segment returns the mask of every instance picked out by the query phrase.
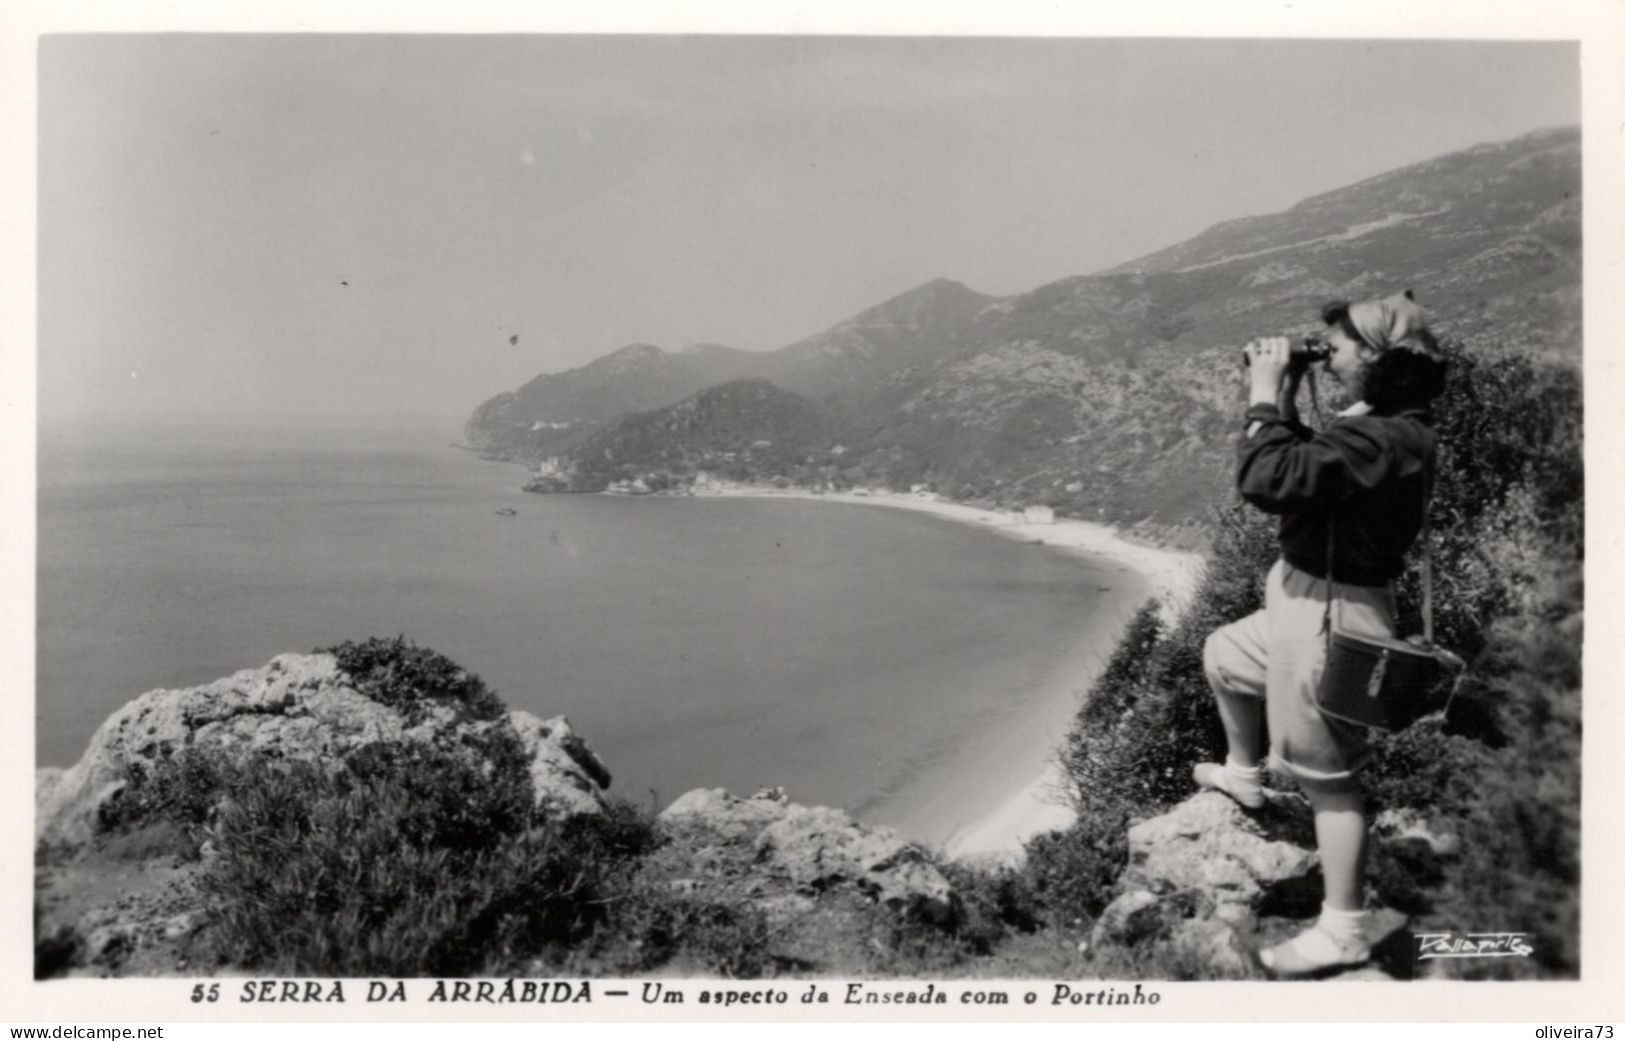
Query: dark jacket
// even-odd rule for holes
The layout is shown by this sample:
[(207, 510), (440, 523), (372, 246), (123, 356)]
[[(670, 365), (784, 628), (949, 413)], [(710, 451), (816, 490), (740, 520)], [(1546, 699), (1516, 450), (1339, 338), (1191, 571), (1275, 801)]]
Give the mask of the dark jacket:
[(1354, 585), (1381, 586), (1397, 577), (1403, 570), (1405, 553), (1418, 536), (1436, 464), (1436, 436), (1423, 409), (1338, 417), (1320, 434), (1300, 423), (1285, 421), (1274, 405), (1254, 405), (1247, 412), (1248, 425), (1261, 424), (1249, 437), (1245, 432), (1238, 445), (1238, 490), (1249, 503), (1281, 518), (1279, 535), (1283, 558), (1293, 566), (1322, 578), (1326, 577), (1327, 523), (1335, 519), (1333, 580)]

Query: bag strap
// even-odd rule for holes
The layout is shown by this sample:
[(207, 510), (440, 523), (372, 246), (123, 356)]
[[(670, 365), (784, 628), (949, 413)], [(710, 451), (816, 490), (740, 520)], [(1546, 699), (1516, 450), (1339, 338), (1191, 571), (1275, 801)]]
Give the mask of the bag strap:
[(1326, 591), (1322, 629), (1327, 642), (1329, 652), (1331, 643), (1333, 587), (1333, 558), (1335, 547), (1335, 511), (1329, 511), (1327, 518)]
[[(1333, 567), (1335, 511), (1328, 511), (1327, 528), (1326, 579), (1327, 585), (1322, 627), (1322, 632), (1326, 640), (1328, 660), (1330, 655), (1332, 626), (1331, 621), (1333, 593)], [(1309, 386), (1311, 406), (1317, 422), (1322, 422), (1318, 390), (1318, 382), (1312, 369), (1309, 373)]]

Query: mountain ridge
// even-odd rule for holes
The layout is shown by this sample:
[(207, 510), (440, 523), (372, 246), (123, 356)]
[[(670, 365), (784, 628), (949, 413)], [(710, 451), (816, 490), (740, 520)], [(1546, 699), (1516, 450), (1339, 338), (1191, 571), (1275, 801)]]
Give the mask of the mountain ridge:
[[(1516, 351), (1568, 366), (1580, 358), (1580, 138), (1575, 128), (1552, 128), (1422, 161), (1302, 200), (1284, 211), (1218, 222), (1189, 240), (1095, 274), (1068, 276), (1011, 296), (989, 297), (948, 278), (933, 279), (776, 351), (726, 356), (739, 368), (723, 376), (763, 378), (815, 407), (847, 450), (841, 459), (801, 465), (789, 479), (823, 487), (865, 482), (904, 489), (923, 482), (950, 497), (1006, 505), (1045, 504), (1072, 515), (1168, 530), (1189, 523), (1225, 488), (1233, 418), (1241, 403), (1234, 349), (1255, 335), (1309, 331), (1325, 299), (1370, 297), (1413, 287), (1440, 332), (1485, 353)], [(620, 416), (677, 403), (701, 390), (709, 371), (696, 364), (680, 378), (651, 379), (670, 369), (672, 356), (651, 348), (612, 391), (583, 399), (595, 430), (613, 427)], [(491, 454), (529, 462), (549, 454), (572, 466), (570, 438), (547, 429), (525, 433)], [(525, 385), (557, 400), (589, 366)], [(533, 414), (511, 401), (509, 429)], [(477, 412), (470, 431), (489, 435)], [(639, 404), (615, 414), (613, 407), (634, 397)]]

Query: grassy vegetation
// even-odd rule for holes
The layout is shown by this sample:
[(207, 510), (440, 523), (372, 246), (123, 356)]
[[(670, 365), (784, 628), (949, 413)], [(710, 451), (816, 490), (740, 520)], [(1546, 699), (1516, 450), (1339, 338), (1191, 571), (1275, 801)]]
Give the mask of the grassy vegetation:
[(729, 978), (751, 978), (773, 975), (778, 962), (772, 953), (773, 929), (764, 911), (742, 903), (685, 895), (661, 886), (636, 881), (617, 892), (604, 924), (566, 964), (584, 971), (630, 976), (644, 974), (677, 961), (698, 972)]

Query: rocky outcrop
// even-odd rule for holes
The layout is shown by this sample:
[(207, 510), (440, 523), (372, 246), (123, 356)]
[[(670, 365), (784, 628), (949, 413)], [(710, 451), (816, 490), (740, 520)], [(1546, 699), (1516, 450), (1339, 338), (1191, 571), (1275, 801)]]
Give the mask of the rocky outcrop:
[(1129, 863), (1118, 882), (1118, 894), (1097, 919), (1091, 938), (1091, 946), (1156, 944), (1167, 946), (1172, 961), (1190, 960), (1221, 976), (1244, 977), (1257, 974), (1248, 949), (1260, 915), (1313, 907), (1318, 904), (1320, 883), (1309, 810), (1300, 798), (1273, 794), (1266, 810), (1250, 815), (1225, 796), (1203, 791), (1166, 813), (1134, 825), (1128, 833)]
[(417, 702), (410, 714), (360, 693), (330, 654), (284, 654), (259, 669), (244, 670), (200, 687), (154, 690), (121, 707), (97, 731), (79, 762), (66, 770), (45, 769), (36, 778), (36, 839), (50, 846), (79, 846), (96, 832), (103, 807), (118, 796), (134, 775), (174, 756), (205, 750), (307, 761), (335, 761), (365, 744), (395, 741), (438, 742), (454, 748), (469, 744), (466, 739), (491, 726), (512, 726), (528, 756), (537, 799), (563, 813), (598, 813), (611, 775), (562, 716), (546, 721), (518, 711), (503, 720), (475, 721), (451, 699)]
[(732, 844), (751, 843), (757, 865), (769, 875), (789, 882), (800, 893), (817, 893), (839, 886), (851, 887), (898, 913), (934, 922), (949, 922), (955, 913), (956, 898), (951, 885), (919, 846), (907, 841), (890, 828), (860, 825), (841, 810), (790, 803), (782, 788), (762, 791), (748, 799), (739, 799), (720, 789), (698, 789), (681, 796), (660, 815), (661, 824), (671, 833), (701, 847), (707, 840)]
[(603, 793), (612, 783), (612, 774), (602, 761), (573, 729), (567, 718), (558, 715), (544, 720), (522, 711), (512, 711), (508, 720), (517, 734), (530, 760), (530, 775), (539, 802), (547, 803), (566, 814), (597, 813), (603, 810)]
[(748, 799), (737, 798), (721, 788), (691, 790), (674, 801), (660, 815), (660, 822), (672, 831), (690, 831), (703, 828), (725, 841), (753, 840), (767, 825), (781, 819), (789, 805), (787, 795), (779, 788), (762, 789)]
[(1129, 864), (1124, 885), (1149, 887), (1164, 893), (1193, 888), (1210, 892), (1219, 907), (1254, 907), (1267, 901), (1290, 904), (1294, 891), (1318, 887), (1318, 860), (1313, 851), (1313, 825), (1307, 805), (1297, 797), (1275, 796), (1264, 813), (1246, 814), (1233, 800), (1214, 792), (1201, 792), (1162, 815), (1134, 825), (1128, 832)]
[[(1186, 966), (1198, 978), (1248, 978), (1262, 975), (1253, 952), (1303, 929), (1318, 913), (1322, 890), (1311, 812), (1303, 796), (1266, 790), (1266, 808), (1248, 813), (1219, 792), (1203, 791), (1163, 814), (1134, 825), (1128, 832), (1129, 863), (1117, 881), (1116, 895), (1095, 922), (1090, 940), (1091, 947), (1161, 947), (1159, 963)], [(1434, 831), (1416, 816), (1390, 810), (1373, 822), (1368, 874), (1381, 873), (1389, 861), (1455, 855), (1454, 837)], [(1409, 966), (1404, 914), (1391, 908), (1376, 908), (1370, 916), (1366, 931), (1377, 963), (1340, 974), (1339, 979), (1392, 979), (1391, 969), (1404, 972)]]

